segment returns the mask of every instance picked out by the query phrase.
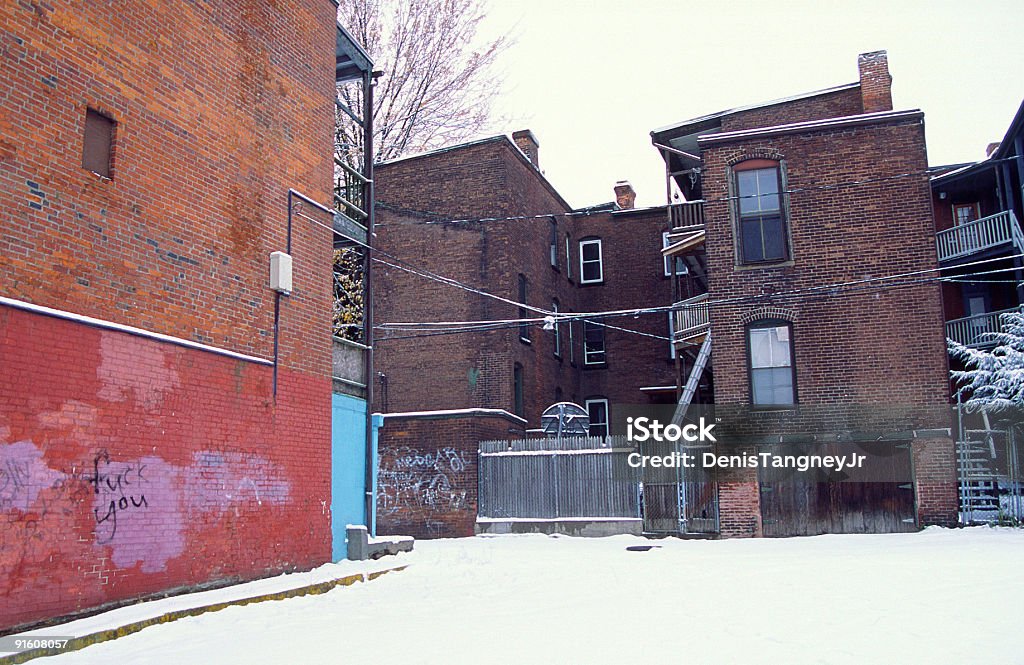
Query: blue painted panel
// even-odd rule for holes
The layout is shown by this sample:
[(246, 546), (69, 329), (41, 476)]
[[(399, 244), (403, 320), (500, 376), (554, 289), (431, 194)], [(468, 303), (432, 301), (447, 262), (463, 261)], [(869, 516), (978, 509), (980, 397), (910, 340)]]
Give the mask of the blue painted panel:
[(341, 394), (332, 394), (332, 501), (331, 505), (333, 561), (344, 560), (347, 553), (346, 524), (367, 524), (365, 509), (366, 439), (366, 404), (364, 400)]

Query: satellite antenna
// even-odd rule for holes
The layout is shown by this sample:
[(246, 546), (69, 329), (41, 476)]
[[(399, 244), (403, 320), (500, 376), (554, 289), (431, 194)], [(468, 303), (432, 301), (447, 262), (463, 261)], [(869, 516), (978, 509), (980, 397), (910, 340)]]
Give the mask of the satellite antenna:
[(542, 429), (547, 436), (556, 437), (559, 441), (564, 436), (588, 436), (590, 424), (588, 412), (580, 405), (570, 402), (559, 402), (547, 408), (542, 414), (541, 419)]

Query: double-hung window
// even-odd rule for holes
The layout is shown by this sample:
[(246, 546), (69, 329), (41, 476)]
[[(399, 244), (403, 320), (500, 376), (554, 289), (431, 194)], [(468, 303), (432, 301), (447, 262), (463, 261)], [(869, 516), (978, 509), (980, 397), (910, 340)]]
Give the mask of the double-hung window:
[(605, 332), (604, 326), (584, 319), (583, 325), (584, 331), (584, 365), (603, 365), (606, 361)]
[(590, 423), (589, 428), (589, 436), (605, 438), (609, 433), (609, 411), (608, 400), (603, 398), (591, 398), (584, 401)]
[(756, 406), (793, 406), (796, 402), (796, 388), (793, 353), (792, 325), (786, 321), (768, 320), (754, 323), (747, 328), (751, 398), (752, 404)]
[(748, 160), (733, 167), (737, 202), (741, 263), (748, 264), (779, 262), (788, 259), (787, 225), (783, 203), (781, 171), (778, 162), (766, 160)]
[(602, 241), (598, 238), (582, 239), (579, 244), (580, 262), (580, 284), (586, 284), (598, 283), (603, 282)]

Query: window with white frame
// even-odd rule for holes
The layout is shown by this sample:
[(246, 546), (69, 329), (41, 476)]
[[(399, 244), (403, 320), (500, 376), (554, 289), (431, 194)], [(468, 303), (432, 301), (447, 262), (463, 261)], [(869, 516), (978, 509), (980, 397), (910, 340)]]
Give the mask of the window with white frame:
[(590, 424), (589, 431), (590, 436), (605, 438), (609, 433), (609, 404), (607, 399), (603, 398), (590, 398), (585, 401), (585, 407), (587, 411)]
[(584, 365), (602, 365), (606, 363), (605, 329), (603, 325), (586, 320), (583, 321), (584, 336)]
[(584, 284), (599, 283), (603, 281), (602, 242), (600, 238), (588, 238), (580, 241), (579, 245), (580, 259), (580, 283)]
[(571, 254), (571, 237), (569, 233), (566, 233), (565, 238), (565, 247), (566, 269), (566, 277), (571, 280), (573, 275), (572, 267), (573, 265)]
[[(663, 256), (663, 272), (664, 276), (671, 276), (672, 265), (674, 261), (676, 275), (683, 275), (688, 274), (688, 269), (684, 260), (680, 257)], [(662, 235), (663, 239), (663, 248), (667, 248), (670, 244), (670, 231), (664, 231)]]

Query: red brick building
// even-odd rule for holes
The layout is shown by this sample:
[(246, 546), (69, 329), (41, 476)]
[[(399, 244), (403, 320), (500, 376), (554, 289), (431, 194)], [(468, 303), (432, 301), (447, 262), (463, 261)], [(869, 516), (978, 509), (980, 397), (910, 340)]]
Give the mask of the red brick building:
[[(684, 260), (707, 262), (706, 280), (697, 280), (694, 271), (680, 277), (679, 351), (695, 362), (698, 348), (712, 345), (713, 399), (720, 417), (743, 420), (743, 435), (730, 442), (742, 452), (799, 450), (845, 452), (880, 441), (897, 442), (869, 457), (878, 465), (859, 482), (827, 483), (781, 478), (762, 468), (719, 473), (717, 493), (702, 498), (709, 505), (716, 495), (722, 536), (782, 535), (833, 532), (888, 531), (956, 521), (956, 482), (947, 401), (947, 367), (938, 284), (880, 278), (906, 273), (933, 278), (937, 269), (922, 112), (893, 111), (885, 52), (860, 55), (859, 82), (750, 107), (716, 113), (652, 132), (653, 141), (665, 156), (675, 188), (691, 203), (677, 204), (669, 254)], [(683, 507), (684, 523), (707, 506), (696, 500)]]
[[(376, 344), (377, 409), (386, 412), (471, 408), (500, 408), (527, 419), (529, 429), (539, 427), (541, 411), (555, 402), (566, 400), (589, 405), (598, 423), (608, 423), (608, 405), (674, 401), (676, 378), (667, 315), (560, 323), (554, 330), (543, 330), (540, 323), (504, 326), (495, 330), (458, 332), (458, 322), (542, 317), (519, 303), (541, 310), (578, 313), (665, 305), (672, 293), (657, 243), (669, 228), (665, 208), (633, 209), (633, 189), (625, 182), (616, 186), (618, 202), (576, 211), (555, 191), (537, 166), (538, 144), (529, 131), (513, 134), (514, 141), (500, 136), (377, 165), (378, 235), (381, 262), (374, 265), (379, 323), (457, 322), (440, 330), (384, 331)], [(424, 269), (510, 301), (505, 302), (401, 269)]]
[[(220, 4), (165, 3), (55, 3), (5, 3), (0, 10), (0, 338), (0, 505), (5, 525), (0, 540), (0, 630), (174, 589), (314, 567), (331, 557), (330, 503), (331, 353), (331, 231), (302, 219), (289, 230), (286, 193), (291, 187), (318, 201), (331, 201), (337, 22), (330, 2)], [(295, 277), (289, 298), (278, 295), (268, 285), (268, 255), (290, 243)]]

